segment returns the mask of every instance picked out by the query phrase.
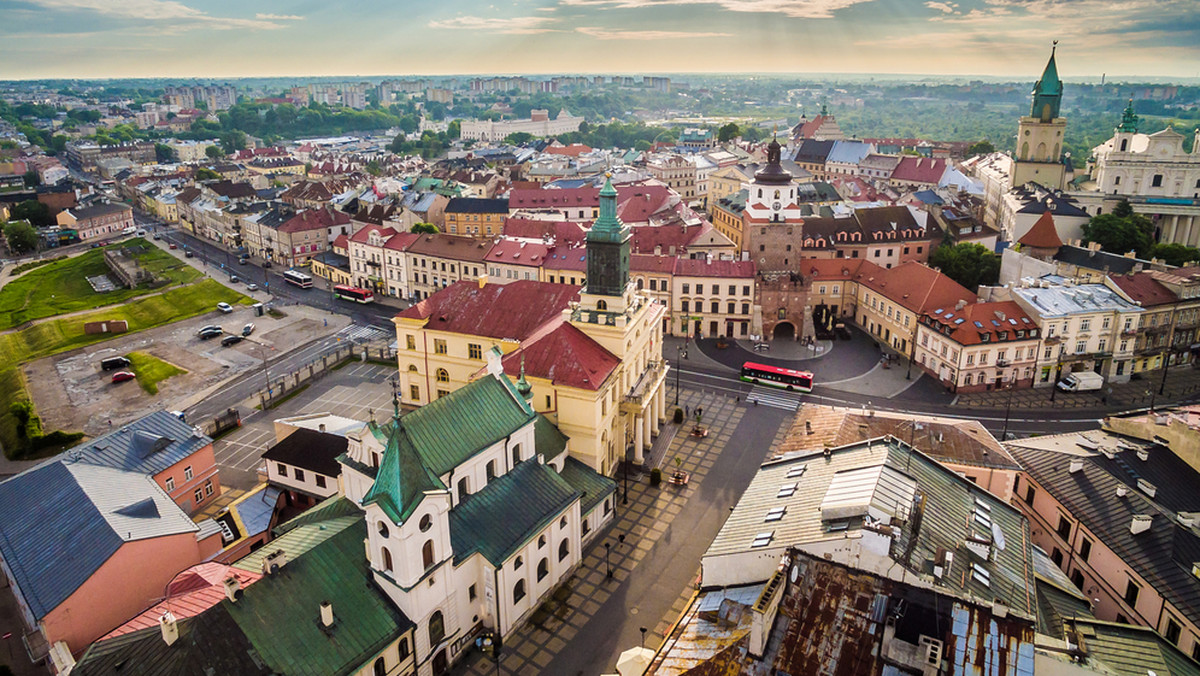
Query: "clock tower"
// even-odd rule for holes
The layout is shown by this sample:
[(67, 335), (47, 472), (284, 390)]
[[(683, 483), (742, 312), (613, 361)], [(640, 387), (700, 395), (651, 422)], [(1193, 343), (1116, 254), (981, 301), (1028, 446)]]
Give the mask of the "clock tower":
[(1048, 189), (1061, 190), (1065, 187), (1067, 171), (1062, 158), (1062, 150), (1066, 121), (1060, 114), (1063, 86), (1057, 72), (1055, 57), (1056, 47), (1052, 47), (1052, 53), (1041, 77), (1033, 89), (1030, 115), (1020, 118), (1010, 187), (1023, 185), (1029, 182), (1035, 182)]
[(620, 220), (617, 214), (617, 192), (608, 177), (599, 194), (599, 215), (586, 236), (587, 262), (587, 274), (586, 285), (581, 294), (581, 306), (588, 309), (622, 313), (629, 304), (631, 291), (630, 274), (631, 228)]

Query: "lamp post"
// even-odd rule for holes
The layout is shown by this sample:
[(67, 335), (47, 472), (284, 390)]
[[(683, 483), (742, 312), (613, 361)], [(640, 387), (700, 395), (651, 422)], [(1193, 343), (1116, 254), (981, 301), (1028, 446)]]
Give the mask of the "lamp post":
[(606, 542), (604, 545), (605, 551), (606, 575), (608, 579), (613, 579), (613, 572), (611, 566), (609, 557), (610, 547), (610, 543)]
[(1007, 383), (1008, 395), (1006, 405), (1006, 410), (1004, 423), (1001, 440), (1002, 443), (1007, 440), (1007, 433), (1010, 417), (1012, 399), (1015, 382), (1015, 370), (1013, 376), (1008, 379)]
[(622, 505), (628, 505), (628, 449), (626, 448), (622, 464), (623, 484)]
[(674, 405), (678, 406), (680, 398), (680, 361), (686, 354), (686, 346), (677, 346), (676, 377), (676, 388)]
[(1164, 354), (1162, 366), (1163, 373), (1158, 391), (1160, 395), (1165, 394), (1165, 387), (1167, 376), (1167, 372), (1170, 364), (1171, 350), (1169, 346)]

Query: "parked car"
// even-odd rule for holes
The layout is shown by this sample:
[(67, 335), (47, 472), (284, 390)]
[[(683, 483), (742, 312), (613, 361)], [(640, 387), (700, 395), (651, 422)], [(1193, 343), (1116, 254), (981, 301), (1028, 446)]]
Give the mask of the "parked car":
[(153, 235), (153, 239), (157, 241), (157, 240), (161, 240), (161, 236), (158, 232)]
[(270, 260), (264, 260), (262, 266), (264, 269), (268, 269), (272, 267), (272, 264)]
[(103, 359), (100, 363), (103, 370), (107, 371), (130, 366), (131, 362), (127, 357), (120, 356)]
[(185, 250), (185, 257), (188, 258), (193, 258), (194, 254), (191, 250), (187, 250), (186, 252)]
[(255, 283), (251, 283), (247, 285), (247, 290), (250, 291), (257, 291), (259, 286)]
[(199, 337), (202, 340), (206, 340), (217, 337), (223, 335), (223, 331), (219, 328), (214, 329), (210, 328), (204, 330), (200, 332)]
[(252, 334), (256, 327), (253, 323), (247, 323), (242, 330), (242, 336), (248, 336)]
[(133, 380), (136, 377), (134, 373), (129, 371), (121, 371), (113, 374), (110, 382), (117, 383)]
[(175, 250), (179, 247), (174, 243), (173, 242), (168, 245), (170, 250)]
[(146, 235), (146, 231), (144, 230), (138, 230), (136, 233), (137, 236), (141, 237)]
[(1098, 390), (1104, 385), (1104, 380), (1103, 376), (1097, 373), (1085, 371), (1070, 373), (1062, 378), (1057, 384), (1058, 388), (1064, 391), (1073, 392), (1078, 392)]
[(222, 331), (222, 327), (218, 325), (207, 325), (202, 327), (197, 331), (197, 335), (207, 332), (212, 331)]
[(242, 341), (243, 337), (239, 335), (226, 335), (221, 341), (221, 345), (224, 347), (232, 346)]
[(236, 284), (240, 282), (240, 279), (235, 275), (230, 275), (230, 276), (229, 280), (231, 284)]
[(248, 262), (248, 258), (243, 257), (238, 259), (238, 264), (241, 265), (246, 265)]
[(230, 304), (223, 302), (219, 302), (217, 305), (217, 309), (224, 313), (233, 313), (233, 308)]

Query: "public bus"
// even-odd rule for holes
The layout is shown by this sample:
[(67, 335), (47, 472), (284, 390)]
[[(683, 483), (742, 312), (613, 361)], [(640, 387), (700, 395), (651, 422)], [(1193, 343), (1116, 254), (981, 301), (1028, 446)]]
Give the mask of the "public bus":
[(367, 289), (343, 285), (336, 285), (333, 290), (335, 296), (341, 299), (355, 301), (361, 303), (368, 303), (373, 302), (374, 298), (373, 292)]
[(287, 270), (282, 275), (285, 281), (301, 288), (311, 288), (314, 283), (310, 275), (293, 270)]
[(745, 362), (741, 370), (740, 379), (744, 381), (793, 391), (806, 392), (811, 392), (813, 385), (813, 376), (811, 372), (788, 369), (750, 362)]

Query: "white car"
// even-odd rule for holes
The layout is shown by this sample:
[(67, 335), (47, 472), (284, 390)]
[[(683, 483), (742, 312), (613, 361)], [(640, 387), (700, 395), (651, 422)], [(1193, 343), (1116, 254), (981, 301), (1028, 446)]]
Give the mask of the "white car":
[(247, 290), (252, 292), (258, 290), (258, 286), (254, 283), (251, 283), (247, 285)]
[(223, 302), (219, 302), (217, 305), (217, 309), (224, 313), (233, 313), (233, 308), (230, 304)]

